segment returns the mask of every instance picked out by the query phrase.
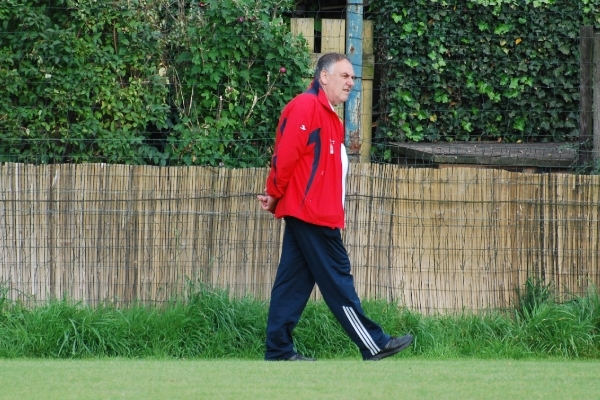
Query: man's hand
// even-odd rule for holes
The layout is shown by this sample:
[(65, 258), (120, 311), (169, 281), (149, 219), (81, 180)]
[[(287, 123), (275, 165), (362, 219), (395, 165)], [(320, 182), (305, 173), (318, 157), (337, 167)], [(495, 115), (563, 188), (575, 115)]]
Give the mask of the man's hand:
[(265, 195), (258, 195), (257, 198), (260, 203), (261, 201), (261, 206), (263, 210), (268, 211), (272, 213), (274, 212), (278, 200), (272, 197), (265, 192)]

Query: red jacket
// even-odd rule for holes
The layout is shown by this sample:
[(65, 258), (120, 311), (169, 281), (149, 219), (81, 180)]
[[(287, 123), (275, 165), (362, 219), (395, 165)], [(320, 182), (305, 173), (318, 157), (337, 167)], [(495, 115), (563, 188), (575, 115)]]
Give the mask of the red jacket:
[(344, 228), (344, 214), (342, 181), (343, 177), (341, 155), (344, 133), (343, 124), (326, 97), (318, 82), (314, 81), (309, 89), (296, 97), (284, 108), (279, 121), (270, 171), (266, 184), (267, 194), (279, 200), (274, 211), (275, 217), (280, 218), (291, 215), (308, 223), (335, 228)]

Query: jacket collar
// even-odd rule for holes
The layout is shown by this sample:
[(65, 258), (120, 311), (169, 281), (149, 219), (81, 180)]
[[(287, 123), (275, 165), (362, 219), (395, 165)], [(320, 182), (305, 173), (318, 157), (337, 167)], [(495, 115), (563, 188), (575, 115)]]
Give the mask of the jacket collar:
[(313, 80), (310, 85), (307, 91), (307, 93), (311, 93), (312, 94), (317, 95), (319, 101), (324, 107), (333, 112), (335, 112), (335, 110), (332, 105), (329, 101), (327, 97), (318, 80)]

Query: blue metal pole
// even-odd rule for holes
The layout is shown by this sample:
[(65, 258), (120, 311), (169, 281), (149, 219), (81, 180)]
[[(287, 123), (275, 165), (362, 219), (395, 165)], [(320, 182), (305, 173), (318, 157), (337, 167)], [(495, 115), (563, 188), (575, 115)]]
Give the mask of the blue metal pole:
[(345, 105), (344, 119), (345, 121), (345, 143), (350, 161), (360, 161), (361, 136), (360, 132), (361, 114), (362, 75), (363, 53), (362, 45), (363, 35), (363, 4), (361, 0), (348, 0), (346, 12), (346, 54), (353, 66), (356, 77), (354, 86)]

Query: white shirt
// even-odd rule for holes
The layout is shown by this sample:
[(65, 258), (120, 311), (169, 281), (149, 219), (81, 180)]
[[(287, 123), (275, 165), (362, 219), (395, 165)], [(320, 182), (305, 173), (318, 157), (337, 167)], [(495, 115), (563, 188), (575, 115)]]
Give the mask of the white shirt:
[(342, 173), (342, 206), (345, 210), (345, 185), (346, 177), (348, 172), (349, 162), (347, 154), (345, 147), (345, 146), (342, 142), (341, 147), (341, 151)]

